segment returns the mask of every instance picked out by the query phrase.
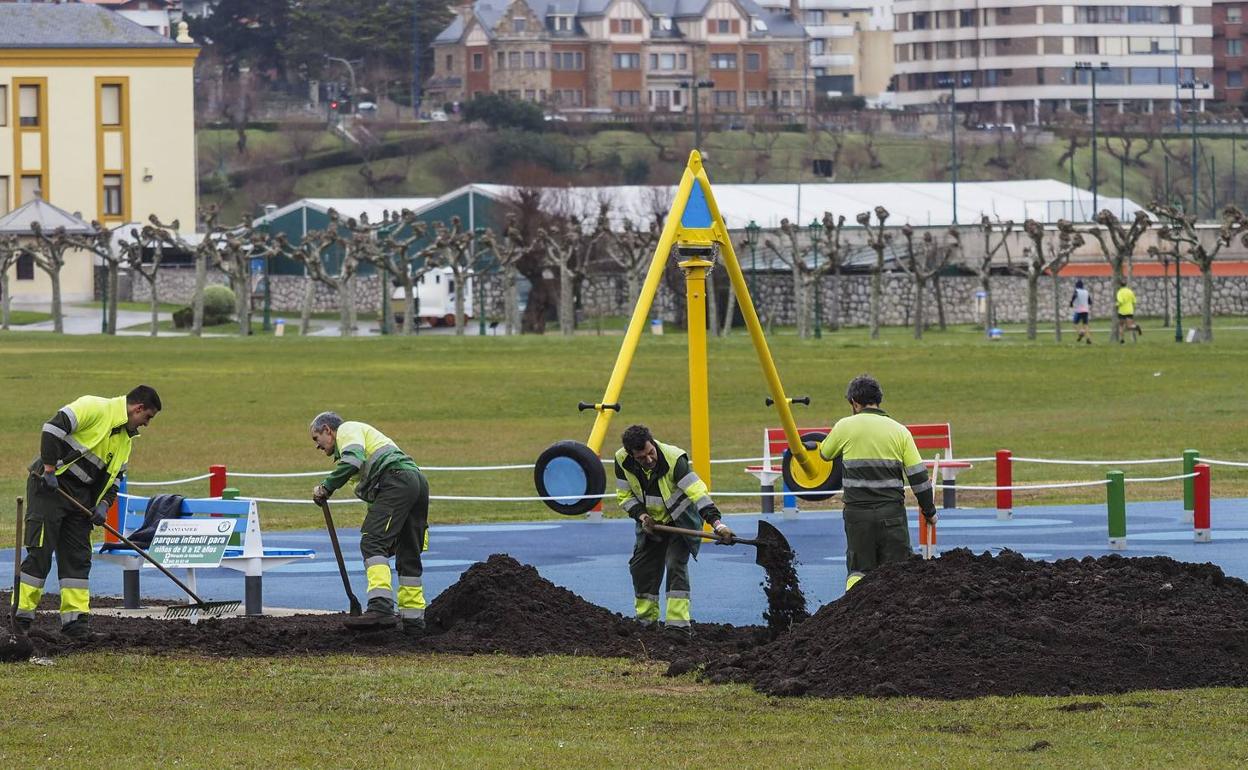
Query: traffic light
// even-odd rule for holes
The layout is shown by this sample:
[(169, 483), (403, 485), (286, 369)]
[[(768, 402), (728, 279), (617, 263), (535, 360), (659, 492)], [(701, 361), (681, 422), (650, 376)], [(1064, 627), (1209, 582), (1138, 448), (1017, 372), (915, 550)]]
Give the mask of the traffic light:
[(339, 112), (339, 100), (331, 100), (329, 105), (331, 112)]

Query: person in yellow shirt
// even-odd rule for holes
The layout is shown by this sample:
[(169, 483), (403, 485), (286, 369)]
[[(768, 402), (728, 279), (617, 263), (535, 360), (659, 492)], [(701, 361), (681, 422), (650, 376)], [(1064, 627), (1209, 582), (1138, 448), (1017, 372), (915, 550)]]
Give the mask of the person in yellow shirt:
[(1116, 306), (1118, 319), (1119, 343), (1125, 343), (1125, 334), (1129, 330), (1142, 335), (1142, 330), (1134, 318), (1136, 295), (1126, 282), (1116, 292)]

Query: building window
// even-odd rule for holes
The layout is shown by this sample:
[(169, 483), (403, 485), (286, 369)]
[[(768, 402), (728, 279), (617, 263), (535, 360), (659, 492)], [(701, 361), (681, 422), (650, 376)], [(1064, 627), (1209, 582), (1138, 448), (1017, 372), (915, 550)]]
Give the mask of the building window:
[(731, 33), (731, 21), (726, 19), (715, 20), (715, 31), (719, 34), (727, 34)]
[(640, 53), (618, 53), (613, 55), (613, 69), (626, 70), (640, 69)]
[(445, 61), (444, 72), (449, 73), (453, 70), (453, 56), (449, 54), (445, 56)]
[(513, 33), (519, 34), (526, 32), (526, 19), (521, 17), (522, 18), (513, 18)]
[(1243, 72), (1236, 70), (1227, 71), (1227, 77), (1226, 86), (1229, 88), (1243, 88)]
[(525, 100), (532, 102), (537, 100), (537, 96), (536, 89), (527, 89), (524, 96)]
[(794, 53), (784, 53), (784, 69), (788, 70), (792, 70), (796, 69), (796, 58)]
[(803, 23), (806, 25), (822, 25), (824, 22), (824, 12), (821, 10), (805, 10), (803, 13)]
[(747, 71), (756, 72), (761, 69), (761, 55), (758, 53), (745, 53), (745, 63)]
[(1229, 23), (1241, 23), (1242, 19), (1242, 12), (1241, 7), (1236, 5), (1237, 6), (1227, 6), (1226, 11), (1226, 21)]
[(505, 52), (499, 51), (496, 55), (497, 60), (496, 67), (498, 69), (505, 69), (506, 65), (506, 57)]
[(736, 54), (724, 53), (712, 54), (710, 58), (710, 68), (713, 70), (735, 70), (737, 67), (737, 59)]
[(641, 101), (639, 91), (622, 90), (612, 92), (613, 103), (618, 107), (635, 107), (640, 105)]
[(40, 85), (21, 85), (19, 89), (19, 125), (25, 127), (36, 127), (40, 125)]
[(557, 70), (579, 70), (583, 69), (583, 52), (553, 52), (552, 55), (553, 68)]
[(671, 92), (666, 90), (660, 90), (656, 91), (650, 91), (650, 96), (651, 104), (658, 107), (665, 108), (670, 107), (671, 101)]
[(972, 40), (967, 41), (960, 41), (959, 45), (960, 49), (960, 56), (963, 58), (978, 56), (978, 41)]
[(109, 216), (123, 216), (122, 197), (122, 175), (105, 175), (103, 179), (104, 191), (104, 215)]
[(17, 280), (34, 280), (34, 262), (33, 255), (28, 252), (24, 252), (17, 260), (16, 269), (16, 276)]
[(716, 108), (735, 108), (737, 104), (737, 91), (717, 91), (713, 91), (713, 103)]
[(1226, 39), (1226, 55), (1228, 56), (1237, 57), (1242, 55), (1243, 51), (1243, 43), (1242, 39)]
[(746, 91), (746, 106), (752, 108), (765, 106), (765, 97), (764, 92), (758, 91)]
[(9, 176), (0, 176), (0, 216), (9, 213)]
[(959, 10), (959, 27), (972, 27), (976, 26), (975, 11), (972, 9), (968, 10)]
[(8, 87), (0, 84), (0, 126), (4, 126), (8, 125), (8, 117), (7, 113), (8, 107)]
[(484, 57), (482, 53), (473, 53), (472, 58), (473, 71), (481, 71), (484, 66)]
[(23, 175), (20, 182), (20, 198), (15, 202), (19, 205), (33, 200), (37, 197), (42, 195), (42, 180), (41, 175)]
[(525, 69), (534, 69), (536, 65), (536, 59), (535, 52), (531, 51), (525, 51), (523, 54), (523, 63)]
[(918, 30), (929, 29), (929, 15), (925, 12), (912, 14), (913, 29)]
[(1094, 54), (1098, 53), (1098, 38), (1094, 37), (1075, 37), (1075, 54)]
[(519, 69), (521, 65), (521, 52), (513, 51), (508, 53), (508, 69)]
[(640, 25), (635, 23), (633, 19), (621, 19), (619, 26), (620, 32), (623, 34), (633, 34), (635, 31), (640, 33)]

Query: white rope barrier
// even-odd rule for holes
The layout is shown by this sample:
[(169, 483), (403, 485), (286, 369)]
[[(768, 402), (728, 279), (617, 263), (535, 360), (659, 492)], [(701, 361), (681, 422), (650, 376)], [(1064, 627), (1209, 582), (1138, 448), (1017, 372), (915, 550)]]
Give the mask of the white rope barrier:
[(227, 472), (227, 477), (252, 478), (289, 478), (327, 476), (329, 471), (314, 471), (310, 472), (272, 473), (256, 473), (234, 472)]
[(989, 491), (1012, 490), (1047, 489), (1101, 486), (1108, 484), (1108, 479), (1088, 482), (1072, 482), (1007, 486), (969, 485), (958, 484), (954, 485), (934, 484), (933, 489), (944, 489), (948, 488), (960, 490)]
[(144, 486), (148, 487), (155, 486), (171, 486), (195, 482), (210, 478), (212, 474), (202, 474), (196, 476), (180, 479), (164, 481), (147, 482), (127, 481), (127, 486)]
[(1190, 478), (1194, 478), (1199, 474), (1193, 473), (1161, 477), (1141, 478), (1125, 478), (1123, 483), (1139, 483), (1166, 482)]
[(1183, 457), (1153, 459), (1131, 460), (1083, 460), (1053, 459), (1018, 457), (1012, 457), (1013, 462), (1027, 463), (1050, 464), (1085, 465), (1103, 466), (1108, 465), (1135, 465), (1175, 463), (1182, 462)]
[(1232, 467), (1243, 467), (1248, 468), (1248, 462), (1226, 461), (1200, 457), (1196, 460), (1199, 463)]
[(996, 456), (991, 456), (989, 457), (969, 457), (971, 458), (955, 457), (946, 458), (941, 462), (987, 462), (996, 460)]

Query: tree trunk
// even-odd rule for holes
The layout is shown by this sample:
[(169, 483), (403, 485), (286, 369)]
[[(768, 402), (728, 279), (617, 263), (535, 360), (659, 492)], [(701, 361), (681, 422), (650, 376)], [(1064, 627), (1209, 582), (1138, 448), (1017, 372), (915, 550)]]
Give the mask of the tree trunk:
[(721, 332), (719, 321), (719, 311), (717, 294), (715, 289), (714, 268), (709, 268), (705, 274), (705, 283), (706, 305), (707, 316), (709, 320), (709, 330), (712, 336), (719, 336)]
[(829, 293), (830, 297), (828, 309), (827, 327), (831, 331), (838, 331), (840, 327), (841, 303), (841, 278), (839, 268), (838, 268), (829, 273), (830, 285)]
[(932, 281), (938, 316), (938, 323), (939, 329), (943, 332), (947, 330), (947, 321), (943, 298), (943, 291), (938, 270), (937, 273), (933, 276)]
[(1212, 269), (1212, 260), (1208, 260), (1200, 265), (1202, 280), (1203, 295), (1202, 300), (1202, 341), (1213, 342), (1212, 319), (1212, 298), (1213, 292)]
[(522, 331), (531, 333), (544, 334), (546, 322), (546, 314), (552, 299), (550, 282), (541, 277), (540, 272), (534, 275), (525, 275), (530, 279), (531, 286), (523, 316)]
[(575, 331), (575, 311), (574, 278), (573, 271), (561, 265), (560, 270), (559, 303), (558, 310), (560, 330), (563, 336), (572, 336)]
[(1052, 292), (1054, 319), (1054, 325), (1055, 341), (1060, 343), (1062, 340), (1062, 310), (1060, 306), (1059, 277), (1056, 267), (1051, 271), (1052, 279)]
[(11, 300), (9, 288), (9, 278), (7, 269), (5, 270), (0, 270), (0, 330), (8, 331), (10, 329), (11, 315)]
[(350, 276), (339, 280), (338, 284), (340, 299), (340, 314), (342, 325), (341, 336), (348, 337), (354, 337), (356, 329), (356, 312), (354, 292), (354, 277)]
[(119, 265), (110, 259), (106, 264), (106, 279), (103, 298), (107, 320), (107, 326), (106, 333), (110, 335), (117, 335), (117, 302)]
[(994, 311), (992, 298), (990, 274), (986, 269), (980, 276), (981, 289), (984, 293), (984, 298), (985, 302), (984, 309), (983, 322), (986, 335), (994, 325), (993, 315)]
[(192, 334), (197, 337), (202, 336), (204, 309), (204, 294), (206, 286), (207, 255), (197, 252), (195, 258), (195, 285), (192, 303), (193, 317)]
[(52, 312), (54, 323), (54, 332), (60, 334), (64, 334), (64, 326), (62, 312), (61, 283), (60, 278), (60, 267), (56, 267), (53, 271), (49, 271), (49, 275), (51, 283), (52, 297)]
[(1027, 279), (1027, 338), (1035, 341), (1037, 334), (1038, 296), (1038, 287), (1039, 273), (1034, 268), (1028, 270)]
[(642, 277), (635, 269), (629, 269), (626, 274), (626, 283), (629, 302), (629, 307), (635, 307), (640, 297), (643, 282)]
[(236, 263), (236, 273), (231, 278), (231, 283), (236, 294), (236, 313), (240, 336), (248, 336), (250, 332), (250, 288), (247, 280), (248, 274), (238, 269)]
[(917, 272), (914, 276), (913, 289), (914, 339), (921, 340), (923, 335), (924, 328), (923, 315), (925, 279), (920, 278)]
[(870, 302), (870, 339), (879, 339), (880, 330), (882, 295), (882, 269), (877, 269), (872, 272), (871, 279)]
[[(466, 272), (462, 273), (454, 273), (457, 289), (455, 293), (454, 316), (455, 332), (456, 336), (464, 336), (466, 328), (465, 298), (469, 291)], [(478, 316), (483, 312), (483, 308), (475, 308)]]
[[(159, 303), (156, 273), (156, 266), (153, 264), (153, 275), (148, 279), (150, 286), (150, 308), (151, 318), (150, 337), (158, 337), (158, 307)], [(116, 333), (112, 330), (114, 325), (110, 323), (110, 329), (111, 333)]]
[(520, 334), (520, 313), (518, 297), (517, 272), (514, 266), (509, 265), (504, 268), (502, 277), (503, 287), (504, 319), (506, 326), (506, 334), (510, 336)]
[(404, 289), (404, 321), (402, 333), (407, 337), (415, 333), (415, 325), (416, 321), (415, 316), (415, 287), (409, 271), (405, 269), (400, 275), (403, 281)]
[(1113, 278), (1113, 284), (1111, 290), (1110, 306), (1114, 308), (1114, 312), (1110, 316), (1111, 320), (1110, 329), (1110, 341), (1115, 342), (1119, 340), (1120, 334), (1119, 325), (1117, 321), (1116, 304), (1116, 291), (1125, 284), (1125, 280), (1122, 268), (1122, 260), (1116, 259), (1111, 262)]
[(305, 337), (309, 334), (311, 317), (315, 296), (317, 282), (309, 274), (306, 278), (305, 289), (301, 311), (300, 328), (300, 335)]
[(727, 304), (726, 311), (723, 318), (723, 324), (720, 336), (727, 337), (731, 332), (734, 316), (736, 309), (736, 295), (730, 286), (727, 295)]
[(1163, 272), (1163, 281), (1162, 285), (1163, 291), (1163, 326), (1168, 329), (1171, 325), (1171, 314), (1170, 283), (1168, 277), (1168, 269)]

